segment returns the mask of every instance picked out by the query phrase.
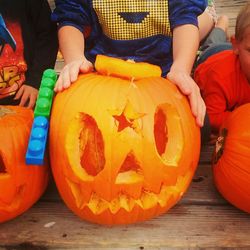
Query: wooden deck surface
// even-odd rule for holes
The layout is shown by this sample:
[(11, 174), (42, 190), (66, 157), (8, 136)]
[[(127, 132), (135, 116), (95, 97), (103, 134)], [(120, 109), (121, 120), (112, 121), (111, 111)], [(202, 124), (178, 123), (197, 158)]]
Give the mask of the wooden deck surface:
[[(140, 250), (153, 249), (172, 249), (176, 248), (191, 249), (250, 249), (250, 215), (239, 210), (225, 201), (216, 190), (213, 181), (210, 161), (213, 148), (210, 146), (206, 146), (202, 150), (198, 167), (195, 176), (189, 189), (181, 201), (168, 212), (161, 216), (141, 223), (125, 226), (118, 226), (111, 228), (92, 224), (81, 220), (76, 216), (64, 205), (57, 192), (52, 180), (46, 192), (38, 202), (28, 211), (14, 220), (4, 223), (0, 225), (0, 250), (25, 250), (70, 249), (74, 250), (81, 249), (136, 249)], [(230, 33), (233, 33), (235, 18), (239, 9), (246, 1), (221, 0), (216, 2), (217, 12), (227, 14), (230, 18)], [(61, 66), (59, 61), (57, 68), (59, 70)]]
[(216, 7), (216, 11), (218, 15), (222, 14), (226, 14), (229, 18), (229, 33), (230, 35), (234, 34), (234, 32), (236, 20), (237, 15), (242, 6), (249, 1), (245, 0), (214, 0), (215, 2)]
[(53, 181), (46, 192), (37, 204), (24, 214), (13, 220), (5, 223), (0, 226), (0, 250), (7, 249), (5, 250), (60, 249), (139, 249), (171, 249), (179, 247), (186, 249), (196, 249), (205, 248), (220, 249), (225, 248), (240, 249), (250, 249), (250, 215), (239, 210), (226, 202), (215, 189), (212, 178), (210, 161), (212, 148), (207, 146), (202, 149), (199, 165), (196, 174), (188, 191), (179, 203), (162, 216), (141, 223), (125, 226), (107, 227), (97, 225), (83, 221), (76, 216), (64, 205), (57, 192)]

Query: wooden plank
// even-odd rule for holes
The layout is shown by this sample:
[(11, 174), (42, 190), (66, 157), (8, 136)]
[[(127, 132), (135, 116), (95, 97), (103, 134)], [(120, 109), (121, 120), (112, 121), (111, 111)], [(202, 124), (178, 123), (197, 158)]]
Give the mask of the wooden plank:
[(205, 145), (201, 147), (199, 162), (199, 164), (211, 164), (212, 158), (213, 153), (215, 145)]
[(246, 4), (249, 1), (247, 0), (215, 0), (216, 11), (218, 15), (225, 14), (229, 17), (229, 34), (232, 35), (235, 33), (234, 29), (235, 29), (236, 18), (238, 13), (242, 6)]
[(132, 225), (122, 226), (118, 226), (111, 228), (93, 224), (81, 220), (69, 211), (63, 204), (44, 202), (36, 205), (26, 213), (18, 218), (0, 226), (0, 247), (8, 249), (21, 249), (22, 244), (37, 246), (33, 249), (92, 249), (109, 249), (113, 248), (124, 249), (165, 249), (168, 247), (185, 247), (185, 249), (203, 247), (213, 247), (217, 249), (223, 247), (250, 247), (250, 216), (230, 206), (225, 206), (177, 205), (167, 213), (163, 215), (145, 222)]
[(227, 204), (227, 202), (218, 192), (214, 184), (211, 165), (199, 165), (196, 171), (195, 175), (187, 192), (183, 197), (181, 201), (180, 200), (180, 204), (188, 204), (192, 205), (196, 204), (197, 205), (199, 204), (206, 205), (210, 204), (215, 206), (223, 204)]

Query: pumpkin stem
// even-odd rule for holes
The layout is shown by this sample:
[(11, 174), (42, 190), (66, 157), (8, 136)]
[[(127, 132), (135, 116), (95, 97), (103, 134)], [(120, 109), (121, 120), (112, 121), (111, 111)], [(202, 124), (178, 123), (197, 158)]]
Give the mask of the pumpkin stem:
[(112, 76), (128, 79), (132, 80), (132, 79), (136, 80), (151, 77), (160, 77), (162, 72), (161, 73), (161, 68), (158, 66), (143, 62), (135, 62), (131, 60), (127, 60), (127, 61), (121, 59), (115, 58), (110, 57), (102, 55), (97, 55), (95, 63), (95, 68), (98, 73), (103, 75)]
[(228, 132), (229, 131), (225, 128), (223, 128), (220, 133), (220, 135), (217, 139), (215, 146), (214, 155), (213, 153), (212, 162), (214, 164), (216, 164), (221, 157), (223, 153), (226, 139)]
[(8, 114), (13, 114), (16, 113), (12, 110), (11, 109), (0, 106), (0, 117), (2, 117)]

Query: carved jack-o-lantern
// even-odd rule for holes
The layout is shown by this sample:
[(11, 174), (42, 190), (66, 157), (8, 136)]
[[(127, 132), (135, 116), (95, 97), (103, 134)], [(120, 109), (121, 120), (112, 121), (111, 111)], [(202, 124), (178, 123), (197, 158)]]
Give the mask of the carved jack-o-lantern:
[(249, 160), (250, 156), (250, 131), (249, 127), (250, 115), (250, 105), (249, 103), (236, 108), (228, 117), (220, 129), (220, 135), (217, 140), (213, 160), (213, 171), (215, 184), (220, 193), (231, 203), (238, 208), (250, 213), (250, 164)]
[(98, 55), (96, 65), (97, 73), (81, 75), (75, 83), (67, 90), (57, 95), (53, 105), (50, 133), (50, 154), (52, 169), (56, 183), (62, 197), (68, 206), (80, 217), (93, 222), (103, 224), (118, 224), (131, 223), (148, 219), (166, 211), (178, 201), (186, 190), (191, 180), (197, 165), (200, 147), (199, 129), (196, 125), (187, 100), (169, 81), (160, 77), (160, 71), (158, 67), (142, 63), (125, 62), (119, 59), (114, 59)]
[(44, 191), (46, 187), (48, 179), (48, 168), (44, 166), (29, 166), (25, 164), (25, 155), (28, 143), (33, 118), (33, 114), (32, 110), (16, 106), (0, 106), (0, 222), (6, 221), (19, 215), (25, 211), (34, 204)]

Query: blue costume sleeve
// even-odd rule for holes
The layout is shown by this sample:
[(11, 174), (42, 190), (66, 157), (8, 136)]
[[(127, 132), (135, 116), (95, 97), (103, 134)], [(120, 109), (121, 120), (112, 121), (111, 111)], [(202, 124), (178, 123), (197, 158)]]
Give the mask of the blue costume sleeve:
[(73, 26), (83, 32), (85, 26), (89, 26), (91, 22), (89, 7), (87, 3), (87, 1), (79, 0), (55, 0), (55, 3), (56, 7), (52, 14), (52, 20), (58, 22), (59, 26), (59, 28), (63, 26), (68, 25)]
[(207, 5), (207, 0), (169, 0), (169, 6), (170, 20), (171, 30), (178, 26), (188, 24), (198, 25), (197, 17), (204, 11)]

